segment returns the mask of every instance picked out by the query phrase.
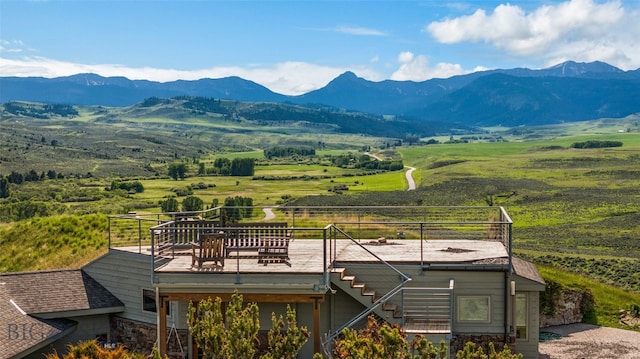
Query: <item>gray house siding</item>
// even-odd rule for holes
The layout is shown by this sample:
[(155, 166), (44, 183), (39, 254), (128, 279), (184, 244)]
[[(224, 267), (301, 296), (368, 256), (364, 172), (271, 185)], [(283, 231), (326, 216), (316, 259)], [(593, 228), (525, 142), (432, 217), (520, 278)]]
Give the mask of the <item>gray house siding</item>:
[(125, 310), (119, 316), (132, 320), (155, 324), (156, 320), (156, 314), (142, 310), (142, 289), (152, 289), (151, 276), (151, 256), (116, 250), (112, 249), (108, 253), (83, 267), (83, 270), (102, 285), (125, 304)]
[(525, 358), (538, 358), (539, 326), (539, 313), (538, 309), (539, 305), (539, 292), (525, 292), (527, 295), (527, 300), (528, 308), (527, 319), (529, 331), (526, 339), (516, 339), (516, 348), (518, 352), (523, 354)]
[[(461, 333), (494, 333), (499, 334), (504, 333), (505, 297), (505, 273), (500, 271), (481, 271), (479, 266), (478, 271), (430, 270), (422, 272), (417, 266), (405, 265), (395, 267), (405, 274), (410, 276), (412, 280), (405, 285), (409, 287), (429, 287), (444, 288), (448, 287), (450, 279), (454, 279), (454, 314), (453, 331)], [(356, 282), (365, 283), (369, 289), (375, 289), (379, 295), (383, 295), (401, 283), (399, 275), (387, 267), (380, 264), (350, 264), (346, 265), (348, 274), (356, 276)], [(459, 298), (466, 296), (488, 296), (490, 301), (490, 321), (479, 323), (457, 320), (457, 309)], [(401, 298), (399, 294), (391, 300), (397, 303), (401, 303)], [(336, 321), (340, 322), (343, 318), (336, 316)]]

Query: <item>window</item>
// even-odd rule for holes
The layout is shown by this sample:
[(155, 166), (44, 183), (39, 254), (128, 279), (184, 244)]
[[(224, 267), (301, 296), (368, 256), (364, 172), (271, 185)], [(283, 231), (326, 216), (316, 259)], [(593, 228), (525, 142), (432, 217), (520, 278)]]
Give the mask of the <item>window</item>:
[(142, 310), (145, 311), (152, 312), (156, 313), (157, 311), (155, 297), (155, 293), (153, 290), (147, 289), (142, 289)]
[(528, 324), (527, 315), (528, 311), (527, 300), (527, 293), (517, 293), (515, 300), (515, 320), (516, 338), (521, 339), (527, 339), (528, 331)]
[[(155, 298), (155, 291), (150, 289), (142, 289), (142, 310), (149, 312), (157, 313), (157, 310)], [(170, 316), (171, 314), (171, 307), (170, 302), (168, 302), (167, 315)]]
[(490, 303), (490, 296), (457, 296), (457, 320), (460, 322), (472, 322), (487, 323), (491, 322)]

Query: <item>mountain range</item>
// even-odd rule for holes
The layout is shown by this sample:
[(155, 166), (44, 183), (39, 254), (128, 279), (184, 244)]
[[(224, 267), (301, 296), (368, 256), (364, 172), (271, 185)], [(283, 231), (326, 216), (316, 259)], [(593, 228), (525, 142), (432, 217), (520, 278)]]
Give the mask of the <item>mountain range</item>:
[(625, 71), (602, 62), (580, 63), (569, 61), (558, 65), (538, 70), (520, 68), (483, 71), (441, 79), (432, 79), (420, 82), (387, 80), (375, 82), (358, 77), (353, 72), (345, 72), (320, 89), (298, 96), (289, 96), (276, 93), (254, 82), (237, 77), (188, 81), (182, 80), (162, 83), (144, 80), (132, 80), (122, 77), (104, 77), (94, 74), (81, 74), (56, 78), (26, 77), (0, 77), (0, 102), (21, 101), (82, 105), (98, 105), (110, 107), (124, 107), (133, 105), (151, 97), (168, 98), (179, 96), (197, 96), (251, 102), (287, 103), (311, 107), (330, 107), (381, 115), (393, 115), (414, 121), (456, 123), (468, 126), (505, 126), (538, 125), (606, 118), (619, 118), (640, 112), (640, 69)]

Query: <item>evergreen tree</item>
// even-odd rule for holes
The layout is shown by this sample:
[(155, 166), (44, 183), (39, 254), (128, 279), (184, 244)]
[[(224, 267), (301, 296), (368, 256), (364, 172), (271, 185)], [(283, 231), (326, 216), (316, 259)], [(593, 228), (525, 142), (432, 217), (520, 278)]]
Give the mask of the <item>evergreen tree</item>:
[(204, 204), (203, 200), (198, 197), (194, 196), (187, 196), (182, 202), (182, 210), (186, 212), (200, 211), (204, 208)]
[(2, 176), (1, 178), (0, 176), (0, 198), (7, 198), (10, 196), (9, 183), (9, 182), (6, 177)]
[(160, 202), (161, 207), (161, 211), (165, 213), (176, 212), (180, 211), (179, 210), (179, 204), (177, 200), (176, 199), (172, 197)]
[(169, 176), (176, 180), (179, 178), (184, 179), (186, 175), (186, 165), (183, 163), (179, 162), (175, 162), (171, 164), (170, 164), (168, 168), (168, 170)]
[[(243, 304), (243, 297), (236, 291), (232, 295), (224, 313), (220, 297), (199, 302), (196, 307), (191, 302), (188, 309), (187, 318), (189, 330), (205, 359), (253, 359), (256, 355), (256, 348), (259, 343), (257, 337), (260, 326), (259, 319), (259, 309), (256, 303)], [(258, 358), (262, 359), (290, 359), (295, 358), (300, 349), (308, 340), (310, 333), (306, 327), (298, 327), (296, 320), (296, 311), (287, 305), (286, 323), (281, 314), (279, 318), (272, 312), (272, 327), (268, 335), (268, 351)]]

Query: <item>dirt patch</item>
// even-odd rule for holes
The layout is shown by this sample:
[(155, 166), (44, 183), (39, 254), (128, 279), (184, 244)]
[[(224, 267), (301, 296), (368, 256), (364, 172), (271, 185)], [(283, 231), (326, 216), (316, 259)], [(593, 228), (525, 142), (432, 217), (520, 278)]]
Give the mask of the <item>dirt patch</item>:
[(573, 324), (544, 328), (539, 345), (539, 359), (570, 359), (605, 358), (640, 359), (640, 332), (597, 326), (583, 323)]

